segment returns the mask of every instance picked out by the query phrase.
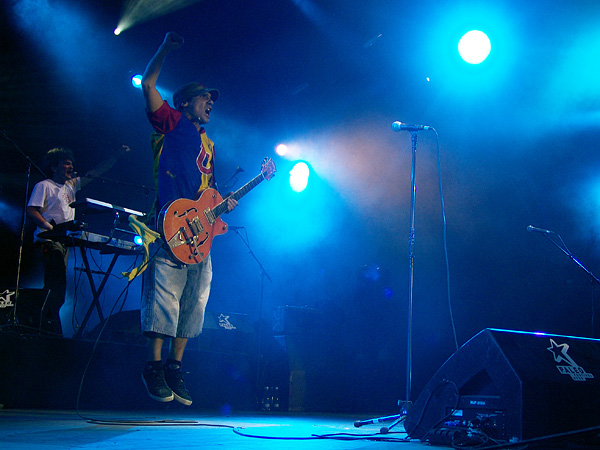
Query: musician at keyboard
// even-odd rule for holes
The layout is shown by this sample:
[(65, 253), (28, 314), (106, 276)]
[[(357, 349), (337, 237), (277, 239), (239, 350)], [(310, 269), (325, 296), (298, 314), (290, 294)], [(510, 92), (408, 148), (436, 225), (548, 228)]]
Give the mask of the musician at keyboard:
[(43, 162), (43, 170), (51, 176), (37, 183), (34, 187), (27, 206), (27, 216), (37, 227), (34, 233), (34, 241), (39, 249), (44, 265), (44, 288), (51, 291), (42, 315), (44, 331), (62, 335), (59, 311), (65, 300), (66, 286), (66, 271), (68, 256), (68, 248), (63, 242), (43, 239), (39, 237), (40, 233), (50, 230), (74, 219), (75, 210), (69, 206), (75, 199), (76, 193), (96, 177), (100, 176), (110, 170), (120, 156), (129, 151), (129, 147), (124, 146), (83, 177), (77, 177), (74, 168), (74, 156), (72, 151), (64, 148), (53, 148), (46, 153)]

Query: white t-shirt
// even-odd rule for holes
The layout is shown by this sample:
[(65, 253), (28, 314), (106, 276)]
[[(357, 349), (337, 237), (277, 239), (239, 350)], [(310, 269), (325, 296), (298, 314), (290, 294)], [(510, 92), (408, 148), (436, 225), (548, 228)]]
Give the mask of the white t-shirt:
[[(78, 177), (67, 181), (63, 184), (59, 184), (51, 179), (46, 179), (36, 184), (29, 199), (28, 206), (39, 207), (41, 215), (49, 222), (53, 219), (56, 224), (74, 220), (75, 214), (75, 210), (69, 206), (76, 198), (76, 192), (81, 189), (81, 179)], [(48, 230), (38, 227), (34, 233), (34, 240), (38, 240), (37, 235), (41, 232)]]

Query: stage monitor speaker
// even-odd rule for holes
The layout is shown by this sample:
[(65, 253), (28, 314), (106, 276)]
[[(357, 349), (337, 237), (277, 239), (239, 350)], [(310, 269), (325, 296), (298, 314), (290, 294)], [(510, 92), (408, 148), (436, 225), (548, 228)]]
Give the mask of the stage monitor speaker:
[(493, 329), (485, 329), (473, 337), (445, 362), (425, 387), (408, 413), (404, 424), (409, 437), (439, 444), (441, 435), (451, 436), (454, 430), (468, 428), (476, 429), (499, 441), (518, 441), (580, 430), (600, 425), (600, 340), (576, 337)]

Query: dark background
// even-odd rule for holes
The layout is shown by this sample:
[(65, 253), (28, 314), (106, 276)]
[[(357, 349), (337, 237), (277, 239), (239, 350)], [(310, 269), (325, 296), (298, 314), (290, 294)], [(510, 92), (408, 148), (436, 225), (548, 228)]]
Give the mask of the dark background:
[[(152, 167), (149, 134), (141, 92), (131, 86), (130, 77), (141, 73), (168, 31), (177, 31), (187, 40), (183, 48), (168, 57), (158, 83), (167, 100), (177, 86), (194, 79), (221, 91), (206, 131), (217, 144), (217, 172), (222, 184), (241, 166), (235, 190), (258, 173), (263, 156), (273, 156), (279, 174), (250, 193), (225, 221), (242, 229), (250, 247), (232, 231), (216, 239), (213, 247), (214, 283), (209, 308), (264, 318), (271, 327), (281, 306), (313, 307), (319, 314), (303, 333), (322, 333), (330, 363), (359, 386), (367, 385), (377, 407), (392, 409), (405, 394), (409, 284), (411, 137), (409, 132), (393, 133), (392, 121), (427, 124), (437, 129), (417, 134), (413, 341), (414, 396), (455, 349), (451, 316), (460, 345), (486, 327), (594, 337), (594, 288), (587, 273), (540, 234), (526, 232), (527, 224), (555, 231), (587, 270), (599, 271), (600, 181), (598, 177), (599, 100), (600, 4), (586, 1), (396, 1), (284, 0), (200, 2), (136, 24), (116, 37), (112, 32), (126, 10), (122, 1), (9, 0), (2, 5), (0, 85), (1, 172), (0, 197), (0, 286), (15, 285), (27, 165), (17, 147), (37, 164), (48, 149), (61, 145), (75, 150), (78, 173), (83, 174), (124, 143), (133, 149), (107, 176), (113, 181), (92, 184), (80, 195), (147, 212), (152, 201)], [(474, 27), (489, 33), (493, 51), (484, 63), (475, 67), (462, 62), (455, 47), (461, 35)], [(139, 308), (139, 282), (134, 282), (123, 302), (124, 281), (113, 278), (102, 299), (105, 310)], [(21, 286), (38, 288), (42, 282), (27, 226), (21, 269)], [(308, 189), (299, 195), (289, 190), (288, 173), (296, 159), (308, 162), (312, 170)], [(81, 271), (71, 271), (69, 308), (87, 304)], [(446, 217), (450, 300), (448, 296), (437, 154), (438, 142)], [(276, 156), (275, 145), (288, 143), (291, 157)], [(271, 278), (262, 280), (254, 254)], [(33, 167), (29, 190), (41, 177)], [(107, 258), (94, 261), (101, 268)]]

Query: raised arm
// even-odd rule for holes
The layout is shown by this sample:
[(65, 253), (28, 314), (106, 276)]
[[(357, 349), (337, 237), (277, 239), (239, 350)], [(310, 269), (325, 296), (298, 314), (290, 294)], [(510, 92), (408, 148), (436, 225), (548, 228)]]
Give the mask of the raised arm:
[(153, 57), (148, 64), (142, 78), (142, 89), (146, 104), (147, 111), (154, 112), (162, 106), (163, 100), (160, 94), (156, 88), (156, 82), (161, 70), (163, 62), (168, 54), (174, 50), (180, 48), (184, 42), (183, 38), (174, 32), (169, 32)]
[(86, 173), (85, 176), (81, 177), (81, 188), (85, 187), (88, 184), (94, 179), (103, 175), (111, 169), (120, 157), (124, 155), (130, 151), (129, 147), (123, 144), (112, 156), (98, 164), (95, 168)]

